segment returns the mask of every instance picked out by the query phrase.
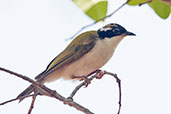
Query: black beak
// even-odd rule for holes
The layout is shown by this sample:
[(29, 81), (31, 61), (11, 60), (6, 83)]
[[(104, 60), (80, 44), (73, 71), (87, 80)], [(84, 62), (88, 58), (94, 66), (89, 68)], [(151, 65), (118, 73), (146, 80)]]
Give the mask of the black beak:
[(131, 32), (128, 31), (124, 34), (129, 35), (135, 36), (137, 35)]

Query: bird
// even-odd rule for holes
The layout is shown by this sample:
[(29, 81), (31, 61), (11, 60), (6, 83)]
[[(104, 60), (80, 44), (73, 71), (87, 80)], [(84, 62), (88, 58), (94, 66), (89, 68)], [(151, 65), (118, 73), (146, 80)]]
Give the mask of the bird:
[[(56, 80), (62, 78), (66, 80), (84, 80), (86, 81), (88, 76), (97, 71), (109, 61), (113, 55), (118, 44), (123, 40), (125, 36), (135, 36), (135, 34), (126, 30), (125, 28), (120, 25), (116, 23), (110, 23), (97, 30), (88, 31), (83, 33), (79, 35), (71, 41), (71, 43), (58, 55), (51, 61), (45, 70), (35, 77), (36, 81), (43, 84), (47, 82), (51, 82)], [(33, 85), (31, 85), (27, 88), (16, 97), (20, 99), (21, 102), (24, 98), (23, 97), (30, 94), (34, 91), (36, 87)]]

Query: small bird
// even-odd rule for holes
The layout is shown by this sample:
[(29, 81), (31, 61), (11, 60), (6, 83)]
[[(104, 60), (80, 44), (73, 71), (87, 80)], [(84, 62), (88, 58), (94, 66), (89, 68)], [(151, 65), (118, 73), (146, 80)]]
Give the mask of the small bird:
[[(107, 63), (112, 56), (117, 46), (120, 42), (125, 36), (132, 35), (134, 36), (135, 34), (126, 30), (125, 28), (118, 24), (112, 23), (110, 23), (101, 28), (96, 31), (91, 31), (85, 32), (79, 35), (74, 39), (72, 41), (64, 50), (63, 52), (62, 52), (52, 60), (44, 71), (37, 76), (35, 78), (36, 81), (42, 83), (42, 84), (48, 82), (54, 81), (60, 78), (62, 78), (68, 80), (86, 80), (86, 76), (87, 77), (91, 74), (96, 71)], [(35, 89), (34, 85), (30, 85), (29, 87), (24, 90), (21, 94), (19, 94), (17, 98), (20, 98), (26, 95), (28, 95), (32, 93)], [(20, 99), (20, 101), (22, 100), (24, 99)]]

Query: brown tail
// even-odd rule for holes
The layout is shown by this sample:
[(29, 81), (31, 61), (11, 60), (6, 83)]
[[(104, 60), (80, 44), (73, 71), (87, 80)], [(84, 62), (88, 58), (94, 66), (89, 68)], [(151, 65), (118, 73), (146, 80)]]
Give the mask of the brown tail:
[(26, 95), (30, 95), (34, 90), (36, 88), (32, 85), (30, 85), (30, 86), (26, 88), (23, 92), (18, 95), (17, 98), (19, 98), (19, 102), (20, 102), (26, 98), (20, 98), (26, 96)]

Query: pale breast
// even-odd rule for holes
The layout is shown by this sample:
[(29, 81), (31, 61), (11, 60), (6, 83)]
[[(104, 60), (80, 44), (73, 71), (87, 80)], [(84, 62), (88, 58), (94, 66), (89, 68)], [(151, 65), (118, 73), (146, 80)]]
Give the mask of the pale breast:
[(100, 68), (106, 64), (112, 56), (115, 50), (115, 49), (119, 43), (123, 38), (124, 37), (117, 37), (113, 38), (108, 38), (100, 40), (98, 40), (94, 48), (89, 52), (81, 58), (72, 64), (67, 67), (67, 71), (65, 72), (69, 71), (71, 72), (67, 75), (74, 76), (85, 76), (94, 71)]
[(116, 37), (114, 38), (107, 38), (100, 40), (97, 41), (96, 44), (92, 50), (76, 61), (69, 65), (64, 67), (64, 68), (58, 70), (49, 75), (47, 79), (46, 78), (46, 82), (52, 81), (59, 78), (70, 79), (73, 77), (71, 76), (85, 76), (94, 71), (100, 68), (108, 62), (108, 61), (112, 56), (115, 50), (115, 49), (119, 43), (123, 38), (124, 37)]

